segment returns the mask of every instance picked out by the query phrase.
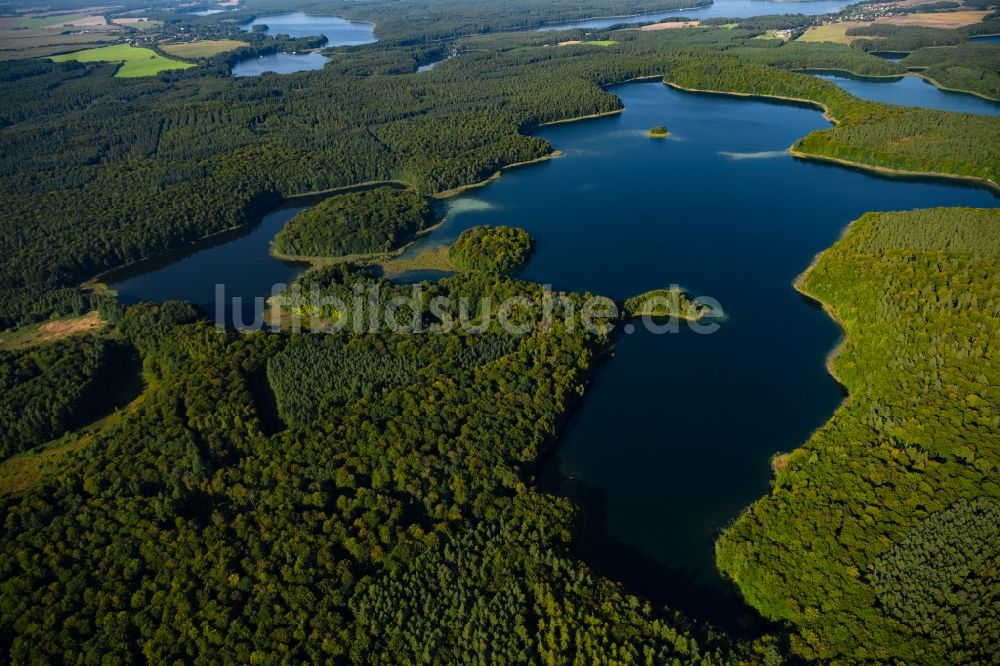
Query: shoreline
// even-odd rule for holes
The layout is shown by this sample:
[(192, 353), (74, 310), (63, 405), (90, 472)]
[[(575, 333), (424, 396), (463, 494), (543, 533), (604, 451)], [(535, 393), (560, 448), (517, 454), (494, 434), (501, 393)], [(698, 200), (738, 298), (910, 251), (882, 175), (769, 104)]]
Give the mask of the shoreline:
[[(600, 21), (614, 19), (627, 19), (645, 16), (649, 16), (661, 14), (704, 9), (712, 6), (713, 2), (708, 2), (704, 4), (690, 7), (647, 12), (642, 12), (634, 14), (583, 18), (584, 19), (573, 20), (551, 23), (543, 23), (533, 31), (556, 31), (560, 29), (556, 26), (564, 26), (577, 24), (592, 21)], [(585, 28), (563, 28), (568, 30), (573, 29), (587, 29)]]
[(914, 73), (909, 71), (898, 74), (860, 74), (851, 70), (838, 68), (803, 68), (801, 69), (795, 69), (787, 70), (792, 72), (811, 75), (826, 74), (844, 74), (850, 77), (862, 80), (877, 79), (901, 79)]
[[(955, 180), (974, 184), (988, 189), (996, 195), (1000, 195), (1000, 184), (984, 177), (928, 171), (916, 171), (882, 166), (812, 153), (804, 152), (795, 148), (801, 139), (787, 149), (790, 155), (799, 159), (820, 161), (842, 165), (864, 171), (876, 172), (883, 175), (894, 176)], [(746, 98), (756, 98), (764, 100), (775, 99), (801, 103), (822, 109), (824, 117), (834, 125), (839, 125), (839, 121), (831, 115), (828, 107), (823, 103), (813, 100), (776, 95), (708, 90), (691, 89), (666, 81), (664, 85), (687, 92), (722, 95)]]
[(346, 263), (360, 263), (367, 266), (384, 264), (386, 262), (399, 257), (415, 243), (419, 238), (436, 230), (444, 224), (448, 217), (447, 213), (434, 224), (417, 232), (401, 246), (392, 250), (363, 254), (339, 255), (335, 256), (317, 255), (290, 255), (281, 253), (275, 250), (273, 238), (269, 243), (268, 255), (281, 261), (303, 264), (308, 266), (303, 273), (319, 268)]
[[(817, 253), (803, 272), (798, 275), (791, 283), (794, 290), (814, 305), (820, 307), (823, 311), (834, 323), (840, 332), (840, 339), (836, 344), (827, 354), (824, 360), (824, 365), (828, 373), (845, 394), (845, 398), (833, 413), (836, 414), (850, 399), (850, 391), (834, 367), (835, 360), (840, 354), (847, 340), (848, 332), (844, 321), (831, 306), (805, 288), (804, 283), (808, 276), (826, 253), (830, 249), (844, 237), (853, 224), (853, 220), (844, 229), (836, 241), (829, 247)], [(833, 418), (832, 414), (817, 430), (826, 425)]]
[(466, 185), (459, 186), (430, 195), (432, 199), (441, 200), (445, 200), (472, 189), (478, 189), (494, 181), (500, 177), (505, 170), (517, 167), (530, 165), (547, 161), (564, 155), (563, 151), (556, 149), (549, 153), (534, 159), (517, 162), (502, 166), (497, 171), (487, 178), (477, 182)]
[(916, 171), (887, 167), (852, 161), (846, 159), (805, 152), (796, 149), (794, 144), (787, 150), (794, 158), (832, 163), (864, 171), (870, 171), (889, 176), (955, 180), (974, 184), (988, 189), (996, 195), (1000, 197), (1000, 185), (989, 179), (981, 177), (936, 172)]
[(996, 103), (1000, 106), (1000, 98), (993, 98), (981, 93), (965, 89), (946, 87), (937, 80), (917, 70), (908, 70), (900, 74), (859, 74), (850, 70), (834, 68), (806, 68), (789, 70), (793, 72), (812, 75), (821, 74), (844, 74), (859, 80), (866, 80), (879, 81), (883, 79), (902, 79), (908, 77), (920, 78), (930, 83), (937, 89), (952, 93), (971, 95), (987, 101)]
[(962, 89), (946, 87), (937, 80), (918, 71), (913, 71), (906, 74), (908, 75), (920, 78), (931, 83), (935, 87), (943, 91), (954, 93), (971, 95), (990, 102), (1000, 105), (1000, 99), (991, 97), (978, 92)]
[(779, 95), (771, 95), (756, 93), (730, 92), (731, 91), (708, 90), (689, 88), (664, 80), (664, 84), (672, 88), (685, 92), (699, 94), (707, 94), (766, 100), (772, 100), (774, 99), (801, 104), (817, 108), (822, 111), (824, 118), (834, 125), (839, 125), (839, 121), (832, 115), (829, 108), (824, 103), (813, 100)]
[[(815, 428), (800, 444), (789, 451), (773, 453), (770, 462), (773, 478), (777, 479), (781, 472), (786, 466), (791, 457), (806, 449), (819, 432), (833, 422), (843, 410), (847, 409), (853, 395), (836, 370), (835, 362), (845, 347), (849, 333), (843, 320), (829, 304), (807, 290), (804, 285), (805, 280), (824, 255), (842, 239), (853, 225), (853, 220), (844, 229), (836, 241), (825, 249), (817, 253), (805, 270), (792, 281), (792, 288), (811, 305), (820, 308), (837, 327), (841, 337), (824, 358), (824, 369), (842, 392), (844, 397), (830, 416)], [(771, 490), (766, 495), (754, 501), (740, 512), (741, 516), (760, 500), (771, 494)]]
[(635, 312), (628, 311), (622, 306), (623, 315), (623, 319), (629, 320), (643, 318), (647, 317), (654, 320), (663, 320), (678, 319), (691, 322), (700, 321), (710, 314), (710, 312), (705, 312), (694, 316), (684, 313), (673, 313), (669, 314), (655, 313), (645, 311)]
[(624, 108), (615, 110), (600, 112), (578, 116), (570, 118), (544, 122), (536, 125), (534, 129), (571, 123), (586, 120), (611, 116), (621, 114), (624, 110)]

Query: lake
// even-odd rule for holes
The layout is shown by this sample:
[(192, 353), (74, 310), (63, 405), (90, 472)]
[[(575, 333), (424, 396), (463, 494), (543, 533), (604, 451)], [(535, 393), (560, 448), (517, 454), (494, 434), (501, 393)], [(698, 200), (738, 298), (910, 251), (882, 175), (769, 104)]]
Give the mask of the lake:
[(986, 35), (982, 36), (975, 36), (971, 38), (972, 41), (992, 43), (996, 44), (1000, 44), (1000, 35)]
[[(720, 529), (769, 488), (771, 454), (796, 448), (833, 413), (843, 396), (823, 365), (840, 334), (832, 321), (793, 290), (791, 283), (817, 253), (834, 242), (846, 224), (866, 211), (938, 206), (997, 206), (998, 200), (986, 190), (950, 182), (876, 177), (856, 170), (795, 159), (785, 149), (810, 131), (830, 126), (816, 110), (755, 100), (679, 92), (656, 82), (613, 86), (627, 110), (615, 116), (542, 128), (538, 134), (566, 153), (563, 157), (507, 171), (501, 179), (452, 199), (448, 220), (407, 252), (449, 242), (470, 226), (487, 223), (523, 226), (536, 238), (536, 251), (520, 277), (564, 289), (595, 292), (619, 299), (674, 283), (719, 300), (728, 318), (717, 333), (702, 336), (682, 327), (680, 334), (656, 335), (643, 330), (617, 339), (613, 356), (599, 367), (581, 406), (570, 420), (556, 452), (539, 471), (542, 488), (573, 497), (582, 507), (581, 555), (597, 569), (655, 600), (734, 629), (750, 614), (714, 570), (713, 543)], [(246, 235), (189, 255), (156, 271), (111, 284), (125, 300), (182, 298), (213, 308), (215, 282), (225, 282), (228, 295), (268, 296), (272, 281), (287, 281), (300, 269), (268, 257), (268, 242), (304, 201), (270, 214)], [(668, 140), (649, 139), (647, 129), (662, 123), (673, 132)]]
[(551, 24), (540, 27), (539, 31), (578, 29), (603, 29), (615, 25), (655, 22), (680, 17), (685, 17), (698, 20), (716, 17), (741, 18), (775, 14), (794, 14), (817, 15), (839, 12), (842, 8), (852, 3), (841, 0), (782, 1), (778, 2), (770, 2), (766, 0), (716, 0), (712, 5), (691, 9), (684, 9), (622, 17), (595, 18), (565, 23)]
[(305, 53), (278, 53), (255, 57), (236, 62), (231, 69), (232, 76), (236, 77), (257, 76), (267, 72), (282, 74), (321, 69), (326, 65), (327, 58), (318, 52), (309, 52)]
[(318, 199), (306, 199), (296, 202), (288, 202), (248, 227), (216, 235), (187, 249), (176, 251), (153, 260), (112, 272), (103, 278), (117, 293), (123, 303), (145, 301), (185, 300), (196, 304), (215, 317), (216, 284), (225, 285), (227, 298), (238, 297), (243, 299), (242, 320), (237, 323), (228, 317), (219, 320), (228, 325), (251, 324), (255, 315), (263, 312), (263, 307), (255, 308), (255, 297), (269, 297), (274, 284), (287, 284), (303, 269), (303, 265), (275, 259), (269, 255), (270, 241), (294, 215), (314, 204)]
[(987, 115), (1000, 115), (1000, 102), (995, 102), (969, 94), (941, 90), (926, 80), (915, 76), (908, 76), (897, 78), (870, 78), (856, 77), (845, 74), (815, 73), (817, 77), (830, 81), (859, 98), (907, 106), (911, 106)]
[[(293, 37), (325, 36), (327, 40), (326, 46), (343, 46), (367, 44), (378, 40), (374, 35), (374, 24), (354, 22), (338, 17), (309, 15), (302, 12), (289, 13), (257, 17), (252, 21), (241, 26), (244, 31), (251, 31), (258, 25), (268, 26), (264, 34), (273, 35), (283, 34)], [(257, 76), (267, 71), (282, 74), (319, 69), (325, 65), (326, 58), (316, 52), (295, 54), (279, 53), (250, 58), (237, 62), (232, 69), (233, 76)]]

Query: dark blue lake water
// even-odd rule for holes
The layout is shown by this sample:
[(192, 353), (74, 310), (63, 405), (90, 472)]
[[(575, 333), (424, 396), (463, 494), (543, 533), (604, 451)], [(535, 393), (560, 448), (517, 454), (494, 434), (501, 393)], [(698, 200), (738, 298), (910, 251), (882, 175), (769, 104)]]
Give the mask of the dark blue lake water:
[[(579, 411), (572, 417), (557, 451), (540, 471), (543, 488), (574, 497), (583, 507), (582, 555), (594, 566), (648, 596), (699, 617), (734, 627), (746, 611), (715, 572), (712, 544), (720, 529), (768, 489), (770, 455), (797, 447), (833, 413), (842, 396), (823, 364), (840, 335), (830, 318), (794, 292), (791, 283), (817, 253), (834, 242), (846, 224), (866, 211), (942, 206), (997, 206), (998, 200), (986, 190), (938, 181), (890, 179), (789, 157), (786, 147), (812, 130), (830, 126), (816, 110), (747, 99), (679, 92), (657, 83), (634, 83), (613, 88), (627, 108), (617, 116), (544, 128), (538, 133), (566, 153), (563, 157), (506, 172), (499, 180), (453, 199), (448, 220), (409, 251), (452, 241), (466, 227), (487, 223), (523, 226), (537, 239), (536, 252), (520, 277), (566, 289), (604, 294), (618, 299), (674, 283), (719, 300), (728, 318), (716, 334), (698, 335), (683, 327), (679, 334), (655, 335), (645, 331), (619, 337), (612, 357), (600, 367)], [(124, 300), (182, 298), (212, 307), (215, 282), (225, 282), (228, 295), (268, 296), (273, 283), (289, 280), (299, 270), (268, 257), (268, 243), (296, 208), (271, 213), (246, 235), (187, 256), (157, 271), (112, 284)], [(673, 133), (665, 141), (647, 138), (648, 128), (664, 123)]]
[(546, 25), (538, 29), (542, 31), (576, 29), (601, 29), (616, 25), (654, 22), (683, 16), (698, 20), (715, 17), (742, 18), (765, 15), (780, 14), (794, 14), (817, 15), (838, 12), (850, 3), (842, 0), (780, 1), (756, 0), (716, 0), (713, 4), (705, 7), (658, 12), (626, 17), (595, 18), (572, 22)]
[[(377, 38), (373, 35), (374, 27), (371, 23), (352, 22), (338, 17), (309, 15), (302, 12), (262, 16), (240, 27), (249, 32), (257, 25), (267, 25), (266, 35), (284, 34), (293, 37), (304, 37), (322, 35), (328, 40), (325, 46), (338, 46), (357, 45), (375, 42)], [(283, 74), (301, 71), (320, 69), (325, 65), (326, 58), (318, 53), (302, 53), (296, 54), (278, 53), (249, 59), (235, 64), (232, 69), (233, 76), (256, 76), (266, 72), (273, 72)]]

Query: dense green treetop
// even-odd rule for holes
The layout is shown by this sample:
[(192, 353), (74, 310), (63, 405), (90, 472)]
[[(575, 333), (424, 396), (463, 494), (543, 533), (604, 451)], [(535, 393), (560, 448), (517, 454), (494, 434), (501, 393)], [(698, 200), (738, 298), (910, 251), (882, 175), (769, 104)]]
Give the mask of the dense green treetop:
[(517, 271), (527, 262), (533, 247), (533, 240), (527, 232), (519, 228), (500, 226), (481, 225), (464, 230), (450, 248), (449, 257), (461, 271), (479, 271), (493, 273), (509, 273)]
[(689, 319), (697, 319), (711, 311), (707, 306), (699, 304), (692, 300), (684, 290), (677, 288), (672, 289), (660, 289), (652, 290), (630, 298), (624, 302), (624, 315), (632, 317), (646, 316), (659, 317), (679, 317)]

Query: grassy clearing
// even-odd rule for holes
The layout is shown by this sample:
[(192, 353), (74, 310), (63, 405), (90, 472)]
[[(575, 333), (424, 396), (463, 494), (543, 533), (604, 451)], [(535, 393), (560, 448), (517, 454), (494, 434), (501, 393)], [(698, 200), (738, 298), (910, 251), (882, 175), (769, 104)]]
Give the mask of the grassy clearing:
[(71, 35), (38, 34), (37, 31), (0, 31), (0, 61), (16, 60), (56, 55), (72, 49), (89, 48), (99, 45), (104, 45), (115, 42), (118, 37), (109, 33), (94, 33)]
[[(63, 14), (58, 16), (27, 18), (12, 18), (0, 19), (0, 60), (4, 61), (47, 56), (101, 44), (113, 43), (118, 38), (114, 33), (123, 29), (123, 26), (108, 24), (102, 15), (90, 16), (82, 14)], [(69, 31), (62, 26), (70, 22), (75, 28), (87, 29), (84, 34), (62, 34)], [(40, 25), (48, 21), (49, 25)], [(23, 27), (33, 25), (37, 27)]]
[(851, 28), (869, 25), (864, 22), (842, 22), (810, 27), (799, 37), (797, 41), (806, 42), (827, 42), (841, 44), (849, 44), (858, 37), (853, 37), (846, 35), (846, 31)]
[(84, 315), (76, 317), (69, 317), (31, 325), (12, 330), (0, 332), (0, 349), (23, 349), (43, 344), (71, 336), (95, 332), (103, 328), (105, 324), (97, 311), (92, 311)]
[(436, 248), (424, 250), (412, 258), (394, 258), (381, 263), (384, 277), (390, 277), (416, 270), (436, 270), (453, 272), (457, 270), (450, 258), (448, 246), (441, 246)]
[(614, 40), (595, 40), (591, 41), (569, 40), (557, 44), (561, 46), (582, 45), (604, 47), (610, 47), (618, 42)]
[(159, 27), (163, 25), (163, 21), (156, 20), (152, 20), (142, 17), (144, 18), (117, 18), (112, 21), (113, 24), (124, 26), (136, 30), (147, 30)]
[(182, 58), (207, 58), (222, 53), (235, 50), (249, 45), (245, 41), (228, 40), (205, 40), (194, 42), (167, 44), (162, 44), (158, 47), (168, 54)]
[(897, 25), (918, 26), (951, 29), (979, 23), (990, 11), (955, 11), (953, 12), (941, 12), (919, 13), (880, 18), (875, 21), (881, 23)]
[(88, 446), (93, 440), (95, 435), (115, 425), (126, 415), (135, 412), (149, 393), (154, 389), (155, 384), (137, 372), (131, 381), (122, 382), (116, 387), (119, 394), (115, 396), (113, 402), (121, 406), (111, 413), (73, 433), (69, 433), (32, 451), (17, 455), (0, 462), (0, 496), (21, 492), (35, 485), (44, 478), (59, 473), (67, 456)]
[(193, 67), (193, 64), (172, 60), (159, 55), (149, 49), (133, 47), (126, 44), (120, 44), (112, 46), (102, 47), (51, 57), (54, 62), (76, 61), (83, 62), (119, 62), (123, 63), (114, 76), (120, 78), (150, 76), (162, 71)]
[(92, 439), (92, 434), (86, 434), (64, 443), (55, 445), (41, 451), (23, 454), (10, 458), (0, 463), (0, 495), (6, 495), (18, 493), (35, 485), (44, 477), (53, 473), (61, 467), (62, 460), (68, 455), (85, 447)]

